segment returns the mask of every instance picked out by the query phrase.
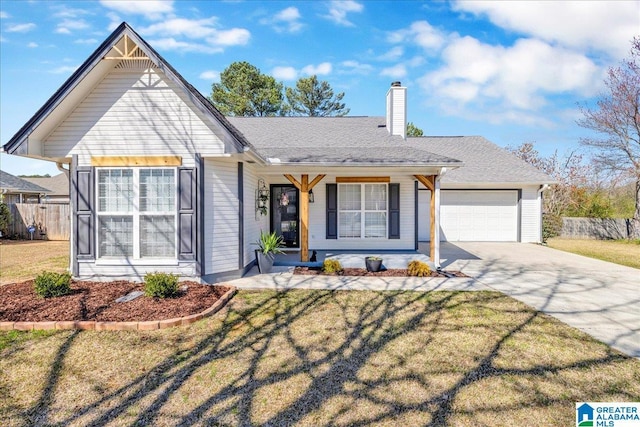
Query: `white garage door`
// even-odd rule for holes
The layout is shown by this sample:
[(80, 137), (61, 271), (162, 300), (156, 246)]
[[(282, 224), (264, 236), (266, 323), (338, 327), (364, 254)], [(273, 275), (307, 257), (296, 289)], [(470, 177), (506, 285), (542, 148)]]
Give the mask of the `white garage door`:
[[(441, 195), (441, 240), (445, 241), (517, 241), (518, 231), (518, 224), (517, 191), (462, 191), (442, 190)], [(429, 205), (430, 191), (419, 191), (419, 240), (429, 241)]]

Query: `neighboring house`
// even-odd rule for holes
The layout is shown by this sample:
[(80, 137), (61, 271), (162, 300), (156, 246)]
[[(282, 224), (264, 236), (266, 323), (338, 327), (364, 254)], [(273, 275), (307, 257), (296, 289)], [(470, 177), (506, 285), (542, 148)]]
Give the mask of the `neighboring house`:
[(50, 192), (49, 190), (40, 186), (30, 182), (25, 179), (15, 176), (3, 171), (0, 171), (0, 201), (8, 204), (17, 203), (40, 203), (43, 198)]
[(128, 25), (123, 22), (4, 147), (7, 153), (70, 164), (72, 223), (71, 265), (73, 276), (107, 279), (117, 276), (139, 278), (149, 271), (167, 271), (208, 282), (241, 275), (254, 263), (254, 249), (261, 230), (281, 232), (291, 250), (299, 250), (302, 262), (309, 259), (309, 249), (414, 250), (420, 239), (430, 240), (430, 258), (439, 265), (439, 240), (496, 240), (534, 242), (541, 240), (541, 191), (551, 179), (480, 137), (442, 137), (406, 138), (406, 89), (395, 82), (387, 93), (387, 117), (302, 118), (298, 117), (226, 118), (217, 110)]
[(69, 204), (69, 179), (66, 173), (61, 173), (52, 177), (45, 177), (23, 178), (24, 180), (32, 183), (49, 190), (42, 201), (42, 203), (63, 204)]

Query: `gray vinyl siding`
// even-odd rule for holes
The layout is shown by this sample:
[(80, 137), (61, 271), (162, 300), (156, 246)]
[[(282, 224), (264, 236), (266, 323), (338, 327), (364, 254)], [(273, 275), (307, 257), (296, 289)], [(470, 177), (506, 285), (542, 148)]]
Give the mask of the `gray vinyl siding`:
[(204, 156), (224, 153), (225, 147), (216, 129), (173, 82), (157, 71), (113, 69), (45, 140), (45, 157), (64, 157), (78, 153), (80, 165), (90, 164), (90, 156), (137, 155), (177, 155), (183, 157), (183, 166), (193, 166), (193, 153), (197, 152)]
[(268, 232), (270, 231), (269, 215), (262, 215), (256, 211), (256, 191), (258, 187), (258, 180), (262, 178), (269, 189), (269, 182), (266, 176), (260, 175), (259, 168), (245, 162), (244, 175), (244, 266), (246, 266), (255, 259), (255, 255), (254, 251), (256, 247), (255, 243), (259, 238), (261, 231)]
[[(214, 274), (238, 270), (239, 260), (239, 237), (238, 232), (239, 228), (238, 177), (238, 163), (236, 159), (205, 159), (204, 176), (204, 224), (204, 274)], [(245, 189), (245, 193), (249, 193), (251, 189)]]

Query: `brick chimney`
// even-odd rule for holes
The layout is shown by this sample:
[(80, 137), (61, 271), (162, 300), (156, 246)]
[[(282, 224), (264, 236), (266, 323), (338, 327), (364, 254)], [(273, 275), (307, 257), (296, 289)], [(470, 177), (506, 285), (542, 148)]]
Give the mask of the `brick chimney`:
[(406, 139), (406, 129), (407, 125), (406, 116), (406, 87), (402, 87), (399, 81), (391, 82), (391, 86), (388, 91), (386, 97), (386, 126), (390, 135), (396, 135), (400, 136), (404, 139)]

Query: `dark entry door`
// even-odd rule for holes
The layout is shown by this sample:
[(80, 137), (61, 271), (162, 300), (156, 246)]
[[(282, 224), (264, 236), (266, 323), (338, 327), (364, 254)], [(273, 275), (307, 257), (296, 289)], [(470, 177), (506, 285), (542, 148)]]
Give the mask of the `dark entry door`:
[(294, 248), (299, 248), (299, 218), (298, 191), (293, 185), (271, 185), (271, 230), (282, 236), (287, 247)]

